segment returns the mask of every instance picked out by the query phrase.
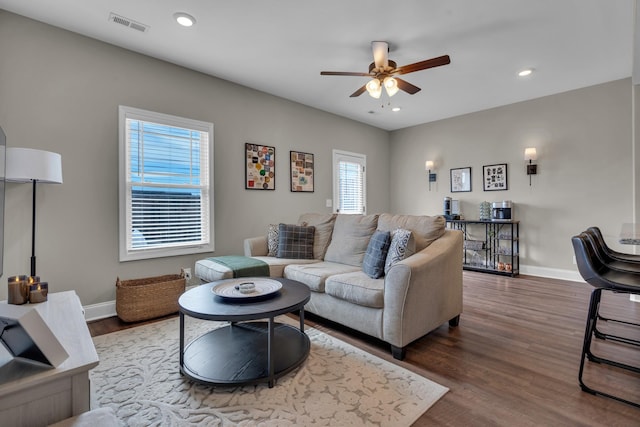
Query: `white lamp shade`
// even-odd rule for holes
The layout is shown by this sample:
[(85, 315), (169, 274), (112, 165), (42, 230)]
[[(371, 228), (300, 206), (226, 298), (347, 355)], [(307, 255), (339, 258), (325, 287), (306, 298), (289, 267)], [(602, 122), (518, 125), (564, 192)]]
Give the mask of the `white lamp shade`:
[(382, 93), (382, 89), (380, 83), (380, 81), (376, 78), (371, 79), (366, 85), (366, 89), (370, 95), (371, 96), (376, 99), (380, 98), (380, 97)]
[(36, 181), (46, 183), (56, 183), (61, 184), (63, 181), (62, 177), (61, 154), (40, 150), (24, 148), (7, 147), (6, 152), (6, 174), (5, 181), (10, 182), (24, 183), (27, 182)]
[(430, 170), (434, 169), (434, 162), (432, 161), (426, 161), (425, 164), (425, 170)]
[(533, 161), (537, 160), (537, 155), (536, 148), (525, 148), (525, 150), (524, 157), (526, 161), (530, 161), (529, 160)]
[(389, 97), (393, 96), (394, 95), (398, 92), (399, 88), (398, 87), (397, 81), (395, 78), (391, 77), (386, 77), (384, 80), (384, 86), (386, 90)]

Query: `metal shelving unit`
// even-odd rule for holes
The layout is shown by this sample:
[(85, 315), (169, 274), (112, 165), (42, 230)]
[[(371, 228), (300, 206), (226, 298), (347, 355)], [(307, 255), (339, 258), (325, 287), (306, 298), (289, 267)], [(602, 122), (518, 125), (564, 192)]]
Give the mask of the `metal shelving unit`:
[(468, 270), (515, 277), (519, 274), (519, 221), (502, 221), (458, 220), (447, 220), (447, 226), (452, 229), (460, 230), (464, 233), (463, 269)]

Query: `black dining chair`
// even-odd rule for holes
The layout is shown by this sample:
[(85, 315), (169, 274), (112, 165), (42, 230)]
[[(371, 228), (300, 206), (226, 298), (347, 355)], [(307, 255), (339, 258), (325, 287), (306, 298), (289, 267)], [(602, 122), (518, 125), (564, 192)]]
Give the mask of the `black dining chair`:
[(634, 262), (640, 264), (640, 255), (633, 254), (622, 252), (616, 251), (612, 249), (607, 245), (600, 228), (596, 226), (593, 226), (588, 228), (585, 232), (591, 235), (611, 258), (621, 261)]
[(578, 270), (585, 281), (593, 287), (588, 312), (579, 371), (579, 382), (582, 390), (591, 394), (604, 396), (636, 407), (640, 407), (639, 403), (589, 387), (583, 380), (585, 357), (592, 362), (600, 363), (631, 371), (640, 374), (640, 367), (630, 365), (595, 355), (592, 351), (591, 346), (593, 337), (600, 339), (619, 342), (629, 346), (640, 347), (640, 341), (630, 338), (600, 332), (597, 328), (598, 320), (617, 323), (640, 328), (639, 324), (613, 319), (607, 319), (600, 316), (599, 311), (602, 291), (609, 291), (621, 293), (640, 295), (640, 273), (618, 270), (611, 268), (597, 257), (597, 249), (587, 233), (582, 233), (572, 238)]
[(588, 230), (582, 233), (588, 239), (588, 243), (594, 248), (595, 255), (602, 264), (613, 270), (627, 272), (640, 273), (640, 262), (636, 262), (631, 260), (624, 260), (621, 258), (614, 257), (611, 253), (611, 249), (607, 247), (603, 239), (599, 238), (597, 233)]

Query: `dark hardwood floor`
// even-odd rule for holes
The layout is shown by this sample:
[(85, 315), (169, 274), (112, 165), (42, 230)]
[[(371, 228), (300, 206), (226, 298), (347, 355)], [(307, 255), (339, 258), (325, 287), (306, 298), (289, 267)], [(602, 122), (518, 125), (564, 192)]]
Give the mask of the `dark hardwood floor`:
[[(589, 298), (592, 288), (587, 284), (528, 276), (513, 278), (470, 272), (464, 272), (464, 308), (459, 327), (453, 328), (444, 325), (408, 346), (405, 361), (394, 361), (385, 344), (311, 315), (305, 316), (307, 324), (420, 374), (449, 388), (449, 392), (418, 420), (413, 426), (640, 426), (640, 409), (606, 398), (582, 392), (578, 384), (578, 372)], [(585, 383), (640, 403), (640, 375), (587, 362)], [(600, 312), (606, 316), (640, 323), (640, 303), (631, 302), (628, 296), (604, 292)], [(594, 344), (594, 351), (640, 367), (640, 350), (607, 341)], [(124, 324), (115, 317), (88, 323), (93, 336), (137, 325)], [(640, 330), (603, 323), (602, 329), (614, 330), (629, 337), (640, 339)]]

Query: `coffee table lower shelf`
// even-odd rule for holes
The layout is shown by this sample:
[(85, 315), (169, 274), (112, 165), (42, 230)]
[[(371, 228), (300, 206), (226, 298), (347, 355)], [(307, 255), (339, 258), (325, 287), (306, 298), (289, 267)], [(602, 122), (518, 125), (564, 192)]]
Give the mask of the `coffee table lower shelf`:
[(185, 347), (180, 366), (181, 373), (193, 380), (208, 385), (241, 385), (268, 382), (271, 388), (276, 379), (292, 371), (306, 360), (310, 350), (310, 341), (307, 335), (298, 328), (285, 324), (274, 322), (272, 343), (273, 375), (269, 375), (269, 322), (242, 322), (215, 329), (197, 338)]

